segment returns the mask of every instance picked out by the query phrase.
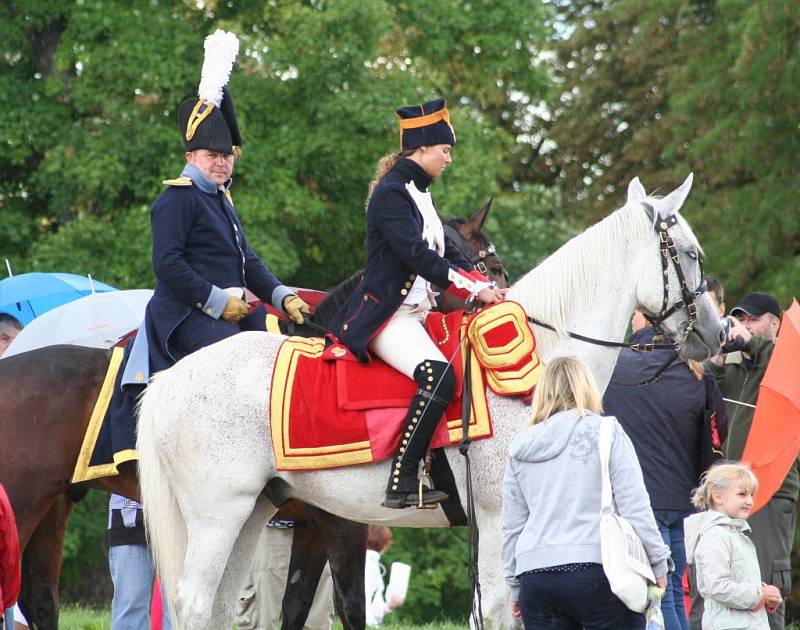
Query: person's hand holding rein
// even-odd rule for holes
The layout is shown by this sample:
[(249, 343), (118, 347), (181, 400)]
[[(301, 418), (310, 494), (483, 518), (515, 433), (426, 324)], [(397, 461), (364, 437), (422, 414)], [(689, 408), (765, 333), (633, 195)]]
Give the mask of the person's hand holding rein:
[(507, 289), (499, 289), (494, 286), (488, 286), (479, 291), (476, 297), (479, 302), (483, 304), (494, 304), (505, 300)]
[(310, 310), (309, 306), (302, 299), (295, 295), (288, 295), (283, 302), (283, 306), (289, 318), (296, 324), (301, 325), (304, 323), (304, 314), (308, 314)]

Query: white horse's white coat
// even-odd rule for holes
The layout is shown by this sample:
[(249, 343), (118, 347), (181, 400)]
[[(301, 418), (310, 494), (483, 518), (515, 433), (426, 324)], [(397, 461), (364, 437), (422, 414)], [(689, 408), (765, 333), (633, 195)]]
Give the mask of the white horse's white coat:
[[(390, 510), (380, 507), (390, 462), (333, 470), (291, 473), (276, 471), (269, 434), (268, 405), (272, 366), (282, 337), (263, 333), (244, 333), (196, 352), (156, 377), (147, 390), (141, 407), (138, 443), (142, 495), (152, 545), (171, 605), (176, 630), (230, 627), (238, 587), (252, 555), (258, 531), (276, 508), (260, 493), (270, 479), (278, 476), (289, 484), (293, 496), (351, 520), (399, 526), (436, 527), (449, 525), (441, 510)], [(657, 235), (642, 202), (650, 204), (662, 218), (677, 213), (691, 187), (691, 174), (683, 185), (665, 198), (648, 198), (637, 178), (629, 184), (628, 204), (565, 245), (512, 287), (509, 298), (519, 302), (528, 313), (559, 328), (598, 338), (621, 341), (635, 307), (657, 314), (661, 307), (663, 287)], [(488, 394), (494, 426), (494, 438), (473, 443), (470, 451), (480, 538), (480, 573), (485, 618), (494, 627), (511, 627), (510, 607), (500, 561), (500, 490), (507, 449), (529, 410), (520, 400)], [(580, 355), (590, 366), (602, 390), (607, 385), (619, 351), (573, 340), (562, 334), (536, 328), (537, 350), (543, 359), (566, 354)], [(698, 320), (683, 349), (690, 357), (702, 359), (719, 349), (720, 325), (712, 299), (706, 293), (698, 299)], [(700, 282), (696, 239), (678, 214), (678, 223), (671, 231), (691, 290)], [(456, 448), (446, 452), (456, 479), (463, 488), (464, 463)], [(685, 309), (671, 316), (664, 327), (675, 332), (687, 316)], [(674, 269), (670, 268), (670, 304), (680, 298)]]

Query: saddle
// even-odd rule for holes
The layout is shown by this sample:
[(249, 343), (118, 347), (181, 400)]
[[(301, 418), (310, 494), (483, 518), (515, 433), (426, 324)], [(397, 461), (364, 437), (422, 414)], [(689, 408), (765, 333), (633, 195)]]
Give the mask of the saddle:
[[(278, 470), (313, 470), (377, 462), (392, 457), (397, 450), (403, 419), (416, 388), (415, 382), (376, 358), (368, 366), (355, 360), (346, 348), (337, 344), (326, 348), (323, 338), (289, 337), (280, 347), (274, 368), (270, 393), (270, 415), (272, 442)], [(543, 366), (535, 350), (535, 341), (522, 308), (514, 302), (502, 302), (467, 317), (462, 310), (447, 314), (431, 313), (425, 322), (428, 333), (446, 357), (452, 357), (457, 380), (456, 398), (450, 405), (431, 442), (431, 448), (453, 445), (462, 439), (462, 395), (467, 344), (471, 345), (473, 358), (466, 377), (471, 379), (472, 395), (469, 434), (471, 439), (491, 438), (492, 432), (486, 386), (499, 395), (528, 395), (538, 380)]]

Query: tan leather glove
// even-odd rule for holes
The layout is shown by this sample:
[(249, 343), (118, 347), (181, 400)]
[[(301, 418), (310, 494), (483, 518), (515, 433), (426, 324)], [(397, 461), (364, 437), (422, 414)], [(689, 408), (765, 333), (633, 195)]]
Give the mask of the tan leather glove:
[(298, 325), (302, 325), (304, 322), (303, 314), (308, 314), (310, 310), (309, 306), (302, 299), (295, 295), (288, 295), (283, 302), (283, 307), (290, 319)]
[(240, 298), (232, 296), (228, 300), (228, 301), (222, 313), (222, 318), (227, 321), (234, 324), (238, 323), (246, 314), (248, 310), (248, 307), (246, 302)]

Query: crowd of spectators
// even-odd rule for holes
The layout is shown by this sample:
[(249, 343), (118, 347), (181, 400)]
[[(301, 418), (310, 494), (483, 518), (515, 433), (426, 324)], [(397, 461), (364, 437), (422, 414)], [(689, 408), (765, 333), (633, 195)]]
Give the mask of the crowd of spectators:
[[(656, 578), (666, 583), (660, 606), (665, 630), (694, 630), (725, 627), (785, 629), (785, 598), (791, 590), (791, 555), (800, 476), (800, 467), (796, 459), (780, 487), (763, 507), (751, 514), (758, 481), (741, 458), (751, 430), (759, 390), (777, 339), (783, 312), (773, 296), (760, 292), (747, 293), (726, 315), (724, 287), (711, 277), (708, 289), (723, 319), (724, 341), (721, 353), (702, 364), (684, 359), (672, 349), (622, 350), (601, 405), (591, 405), (590, 386), (571, 377), (560, 358), (548, 364), (534, 394), (532, 425), (521, 432), (510, 449), (503, 494), (503, 560), (512, 595), (514, 615), (521, 616), (527, 628), (645, 628), (645, 615), (627, 612), (621, 601), (592, 599), (610, 594), (602, 568), (597, 530), (600, 512), (598, 456), (586, 457), (585, 444), (597, 445), (598, 413), (616, 417), (618, 424), (610, 463), (617, 511), (629, 520), (644, 544)], [(631, 321), (631, 343), (661, 343), (663, 333), (638, 312)], [(572, 518), (564, 503), (549, 495), (560, 492), (559, 469), (570, 485), (570, 493), (584, 516)], [(601, 591), (573, 597), (585, 580), (592, 578)], [(685, 604), (684, 575), (688, 570), (692, 590), (689, 607)], [(567, 534), (574, 538), (566, 548), (557, 546)], [(635, 455), (632, 462), (621, 455), (629, 449)], [(581, 452), (569, 445), (575, 441), (585, 446)], [(658, 531), (660, 546), (653, 538), (653, 527)], [(639, 484), (646, 490), (642, 506)], [(665, 556), (669, 557), (670, 571), (665, 570)]]

